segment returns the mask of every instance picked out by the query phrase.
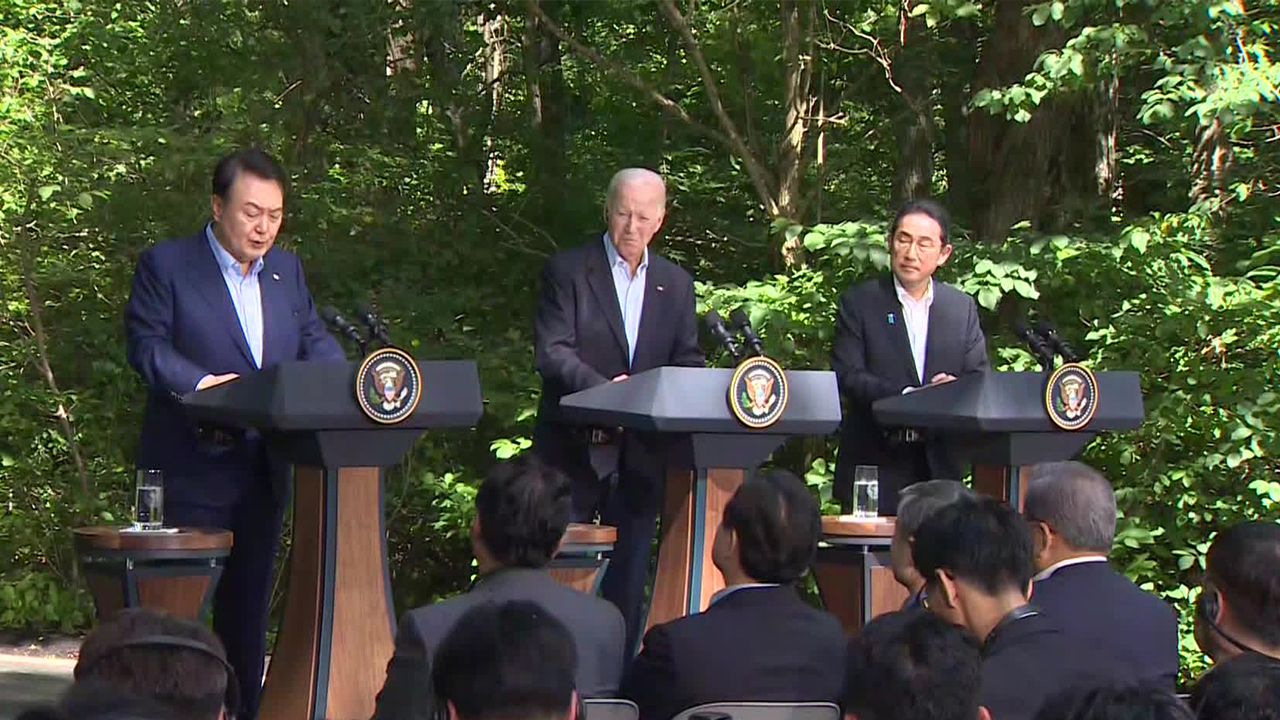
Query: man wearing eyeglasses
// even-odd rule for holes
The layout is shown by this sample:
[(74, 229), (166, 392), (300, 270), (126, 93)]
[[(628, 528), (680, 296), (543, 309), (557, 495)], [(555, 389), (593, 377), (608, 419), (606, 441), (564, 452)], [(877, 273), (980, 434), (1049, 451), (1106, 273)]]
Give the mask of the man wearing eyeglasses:
[(989, 368), (986, 344), (974, 300), (958, 288), (933, 280), (933, 273), (948, 261), (953, 252), (945, 209), (930, 199), (908, 201), (898, 212), (887, 236), (891, 274), (855, 283), (840, 296), (830, 363), (847, 402), (833, 492), (848, 511), (856, 465), (878, 466), (880, 515), (895, 515), (899, 489), (912, 483), (932, 479), (959, 479), (962, 469), (935, 438), (911, 428), (880, 428), (871, 411), (873, 401), (948, 382)]

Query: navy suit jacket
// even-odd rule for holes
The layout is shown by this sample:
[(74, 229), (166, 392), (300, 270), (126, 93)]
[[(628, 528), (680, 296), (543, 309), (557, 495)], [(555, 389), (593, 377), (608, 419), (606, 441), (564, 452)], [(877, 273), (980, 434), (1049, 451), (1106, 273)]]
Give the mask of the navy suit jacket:
[(1177, 616), (1168, 604), (1158, 597), (1142, 590), (1108, 563), (1099, 561), (1069, 565), (1059, 568), (1049, 577), (1034, 583), (1032, 602), (1064, 631), (1132, 668), (1139, 681), (1153, 684), (1171, 692), (1175, 690), (1179, 661), (1179, 637)]
[[(286, 468), (270, 466), (255, 433), (237, 433), (232, 444), (214, 444), (200, 439), (196, 424), (187, 417), (177, 400), (194, 389), (205, 374), (251, 373), (257, 370), (222, 274), (202, 227), (196, 234), (155, 244), (140, 254), (125, 315), (128, 360), (148, 385), (147, 405), (136, 455), (137, 466), (165, 471), (166, 500), (220, 506), (234, 503), (244, 484), (266, 475), (276, 479)], [(264, 256), (259, 278), (263, 316), (263, 368), (286, 361), (315, 359), (344, 360), (346, 356), (318, 318), (297, 256), (275, 246)]]
[(846, 639), (837, 618), (804, 603), (793, 586), (742, 588), (710, 605), (706, 611), (652, 627), (623, 682), (622, 695), (638, 703), (641, 720), (669, 720), (681, 711), (705, 703), (734, 701), (839, 702), (845, 681)]

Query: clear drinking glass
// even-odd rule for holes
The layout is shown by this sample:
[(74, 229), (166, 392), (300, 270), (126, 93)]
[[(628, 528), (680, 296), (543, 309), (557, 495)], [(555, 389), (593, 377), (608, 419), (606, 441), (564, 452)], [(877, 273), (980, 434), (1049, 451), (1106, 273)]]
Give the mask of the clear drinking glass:
[(161, 470), (155, 469), (139, 469), (137, 473), (137, 477), (134, 516), (134, 528), (141, 530), (160, 530), (163, 526), (163, 474)]
[(852, 511), (853, 516), (861, 518), (873, 518), (878, 517), (878, 470), (877, 466), (859, 465), (855, 467), (854, 477)]

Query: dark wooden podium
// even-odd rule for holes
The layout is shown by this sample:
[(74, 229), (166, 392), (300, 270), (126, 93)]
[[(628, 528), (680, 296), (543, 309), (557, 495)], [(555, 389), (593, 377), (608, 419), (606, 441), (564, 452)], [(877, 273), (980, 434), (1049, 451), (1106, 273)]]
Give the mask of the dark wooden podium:
[(288, 584), (283, 616), (263, 691), (259, 716), (276, 720), (338, 720), (370, 717), (393, 650), (395, 615), (391, 600), (383, 512), (383, 468), (398, 462), (427, 427), (473, 427), (483, 410), (476, 364), (472, 361), (419, 361), (422, 397), (414, 413), (396, 425), (381, 425), (363, 416), (355, 401), (354, 363), (293, 362), (284, 363), (183, 398), (189, 414), (199, 421), (259, 429), (275, 457), (294, 465), (295, 504)]
[(704, 610), (713, 594), (724, 586), (723, 578), (711, 561), (711, 545), (725, 505), (744, 479), (745, 471), (758, 466), (791, 435), (831, 433), (840, 421), (839, 397), (834, 374), (828, 371), (789, 371), (787, 375), (790, 398), (781, 419), (766, 429), (750, 429), (736, 420), (727, 406), (727, 392), (733, 370), (712, 368), (660, 367), (634, 375), (624, 382), (606, 383), (561, 398), (561, 413), (566, 419), (586, 425), (665, 433), (672, 436), (672, 468), (667, 478), (657, 570), (647, 619), (647, 627)]

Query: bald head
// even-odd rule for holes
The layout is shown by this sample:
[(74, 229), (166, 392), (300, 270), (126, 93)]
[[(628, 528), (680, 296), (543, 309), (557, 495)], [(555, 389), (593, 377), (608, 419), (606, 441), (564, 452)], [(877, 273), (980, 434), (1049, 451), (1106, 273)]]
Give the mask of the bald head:
[(655, 172), (641, 168), (627, 168), (616, 173), (609, 183), (606, 202), (606, 218), (610, 238), (620, 257), (626, 261), (633, 276), (644, 259), (646, 248), (661, 226), (665, 217), (666, 192), (664, 180)]

